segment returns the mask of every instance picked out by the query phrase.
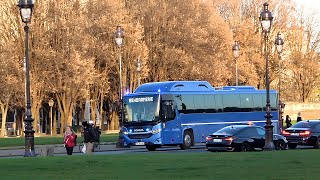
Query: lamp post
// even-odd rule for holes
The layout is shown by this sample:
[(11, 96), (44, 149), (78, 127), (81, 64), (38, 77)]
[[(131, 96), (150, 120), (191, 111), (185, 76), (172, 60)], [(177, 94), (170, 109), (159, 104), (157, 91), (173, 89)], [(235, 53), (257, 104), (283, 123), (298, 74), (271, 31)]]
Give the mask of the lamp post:
[(238, 61), (237, 63), (238, 59), (238, 58), (240, 54), (240, 46), (238, 42), (239, 41), (235, 41), (235, 43), (232, 48), (234, 59), (235, 57), (236, 71), (236, 86), (238, 86)]
[(50, 133), (52, 137), (53, 134), (53, 119), (52, 108), (54, 104), (54, 102), (51, 98), (48, 103), (50, 107), (50, 131), (51, 129)]
[(262, 30), (264, 34), (265, 48), (266, 68), (266, 75), (265, 73), (266, 81), (266, 112), (265, 116), (266, 120), (265, 131), (266, 131), (265, 136), (265, 142), (264, 149), (267, 150), (272, 150), (276, 147), (274, 147), (273, 138), (273, 126), (271, 121), (272, 117), (270, 103), (270, 94), (269, 89), (270, 89), (268, 69), (268, 49), (267, 45), (268, 39), (268, 34), (270, 31), (272, 25), (272, 21), (273, 19), (272, 14), (268, 9), (268, 3), (264, 3), (263, 6), (264, 6), (262, 11), (260, 14), (260, 18)]
[(18, 6), (20, 10), (20, 12), (21, 18), (23, 23), (25, 23), (24, 30), (26, 35), (25, 40), (25, 57), (26, 69), (25, 73), (26, 77), (26, 112), (24, 122), (25, 120), (25, 152), (24, 156), (27, 157), (33, 157), (37, 155), (35, 155), (34, 142), (34, 135), (35, 131), (33, 129), (32, 122), (34, 121), (32, 117), (31, 109), (31, 105), (30, 84), (30, 76), (29, 72), (30, 70), (28, 48), (29, 43), (28, 42), (28, 38), (29, 30), (28, 23), (30, 23), (33, 9), (34, 5), (34, 0), (19, 0), (17, 7)]
[(121, 52), (121, 48), (123, 44), (124, 34), (123, 28), (121, 26), (117, 26), (116, 31), (114, 34), (116, 44), (118, 45), (119, 49), (119, 73), (120, 93), (119, 91), (120, 100), (122, 100), (123, 91), (122, 82), (122, 61)]
[(275, 40), (275, 43), (278, 54), (279, 64), (279, 75), (278, 92), (279, 109), (279, 127), (282, 131), (283, 127), (283, 108), (284, 110), (283, 104), (280, 97), (281, 97), (281, 65), (281, 55), (283, 50), (283, 46), (284, 42), (282, 38), (281, 39), (281, 34), (279, 31)]
[(140, 86), (141, 76), (140, 78), (141, 66), (140, 58), (138, 58), (137, 61), (137, 65), (138, 79), (138, 86)]
[[(121, 26), (117, 26), (116, 30), (114, 34), (115, 41), (119, 48), (119, 81), (120, 87), (119, 98), (120, 96), (119, 105), (119, 121), (120, 129), (121, 129), (122, 129), (123, 121), (123, 106), (122, 97), (123, 93), (122, 80), (122, 61), (121, 52), (121, 48), (123, 44), (124, 34), (123, 28)], [(121, 130), (119, 132), (119, 135), (117, 145), (115, 146), (121, 148), (124, 147), (124, 140), (122, 135)]]

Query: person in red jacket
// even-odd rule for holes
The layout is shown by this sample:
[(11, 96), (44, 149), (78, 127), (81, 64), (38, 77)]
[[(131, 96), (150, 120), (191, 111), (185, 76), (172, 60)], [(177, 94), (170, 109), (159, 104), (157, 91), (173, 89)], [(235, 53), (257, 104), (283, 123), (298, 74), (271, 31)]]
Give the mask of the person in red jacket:
[(73, 127), (68, 126), (66, 131), (64, 135), (64, 145), (66, 149), (67, 153), (67, 155), (72, 155), (73, 151), (73, 147), (75, 146), (76, 142), (77, 135), (75, 133), (72, 128)]

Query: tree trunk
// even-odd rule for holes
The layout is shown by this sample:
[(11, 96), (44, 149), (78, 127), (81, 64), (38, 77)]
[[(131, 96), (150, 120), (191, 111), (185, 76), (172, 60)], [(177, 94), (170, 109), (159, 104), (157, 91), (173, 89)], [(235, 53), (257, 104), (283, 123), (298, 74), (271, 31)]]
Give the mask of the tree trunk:
[(57, 133), (57, 126), (56, 115), (55, 111), (52, 110), (52, 114), (53, 126), (53, 135), (56, 135)]
[[(40, 120), (39, 115), (40, 115), (39, 113), (40, 109), (39, 107), (41, 106), (36, 105), (38, 106), (33, 107), (31, 113), (32, 111), (32, 118), (34, 119), (33, 124), (34, 129), (35, 133), (36, 133), (40, 132)], [(39, 127), (38, 125), (39, 123)]]
[(2, 119), (1, 128), (1, 132), (0, 136), (3, 137), (5, 136), (6, 126), (7, 115), (8, 107), (6, 104), (4, 108), (4, 106), (1, 106)]
[(110, 125), (110, 130), (114, 130), (115, 129), (115, 125), (118, 118), (115, 117), (117, 117), (117, 113), (114, 111), (113, 110), (111, 117), (110, 116), (111, 120)]
[[(34, 119), (33, 124), (34, 129), (36, 133), (41, 132), (40, 129), (40, 121), (39, 112), (40, 108), (42, 105), (43, 94), (41, 90), (37, 91), (32, 94), (32, 105), (31, 103), (32, 118)], [(38, 125), (39, 123), (39, 127)]]
[(20, 129), (21, 128), (20, 134), (23, 138), (25, 136), (24, 131), (25, 123), (24, 125), (25, 116), (25, 112), (23, 111), (21, 111), (21, 116), (20, 117), (21, 121), (21, 125)]
[(97, 105), (96, 104), (96, 100), (93, 101), (89, 104), (91, 104), (90, 107), (91, 111), (90, 116), (91, 119), (89, 120), (91, 120), (95, 123), (93, 124), (96, 124), (96, 109)]
[(56, 97), (58, 105), (61, 115), (60, 123), (61, 127), (60, 128), (60, 132), (63, 132), (66, 128), (68, 126), (72, 126), (72, 112), (74, 104), (71, 99), (73, 98), (67, 97), (66, 98), (66, 93), (61, 93), (63, 94), (56, 94)]
[(16, 128), (17, 136), (21, 136), (23, 132), (22, 131), (22, 121), (23, 117), (22, 113), (23, 114), (21, 110), (19, 109), (15, 110), (17, 111), (16, 120)]
[(13, 132), (14, 134), (12, 135), (16, 136), (17, 134), (16, 135), (17, 130), (16, 132), (17, 126), (17, 117), (16, 119), (17, 115), (17, 111), (18, 110), (14, 109), (14, 113), (15, 111), (14, 116), (13, 128)]
[(104, 125), (104, 120), (105, 120), (103, 116), (103, 98), (102, 94), (104, 93), (101, 93), (99, 97), (101, 98), (99, 100), (100, 104), (100, 108), (99, 106), (100, 112), (99, 110), (99, 115), (98, 115), (100, 119), (100, 123), (99, 126), (101, 130)]

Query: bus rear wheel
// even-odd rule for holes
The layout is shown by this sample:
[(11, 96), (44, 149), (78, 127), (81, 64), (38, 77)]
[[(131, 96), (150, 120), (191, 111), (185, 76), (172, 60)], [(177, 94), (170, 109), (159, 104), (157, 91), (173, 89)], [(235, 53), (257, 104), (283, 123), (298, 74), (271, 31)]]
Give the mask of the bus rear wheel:
[(183, 150), (188, 149), (192, 146), (194, 142), (193, 141), (193, 134), (189, 131), (185, 131), (184, 133), (183, 140), (183, 144), (180, 145), (180, 148)]
[(146, 145), (147, 150), (150, 151), (155, 151), (157, 147), (158, 146), (152, 145)]

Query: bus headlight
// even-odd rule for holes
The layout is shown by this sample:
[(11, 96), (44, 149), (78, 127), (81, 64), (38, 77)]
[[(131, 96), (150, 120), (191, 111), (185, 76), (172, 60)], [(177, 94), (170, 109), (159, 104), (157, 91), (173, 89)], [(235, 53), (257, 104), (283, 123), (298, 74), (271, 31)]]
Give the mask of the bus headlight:
[(151, 131), (153, 133), (151, 134), (156, 134), (161, 132), (161, 129), (155, 129)]
[(128, 133), (128, 132), (127, 128), (123, 127), (121, 130), (122, 133), (127, 135)]

